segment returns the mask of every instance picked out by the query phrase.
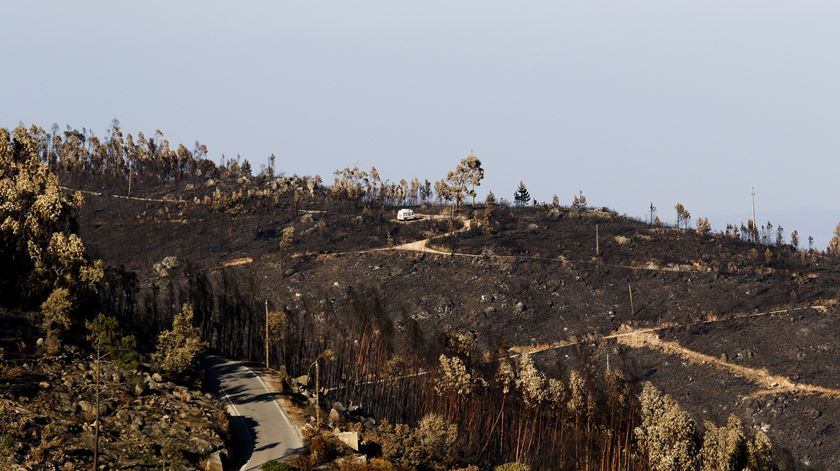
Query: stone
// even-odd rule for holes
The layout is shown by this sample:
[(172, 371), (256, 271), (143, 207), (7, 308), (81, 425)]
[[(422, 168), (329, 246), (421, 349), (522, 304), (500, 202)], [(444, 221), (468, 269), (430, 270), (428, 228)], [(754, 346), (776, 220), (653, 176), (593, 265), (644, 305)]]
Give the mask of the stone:
[(145, 394), (148, 390), (148, 386), (144, 383), (139, 383), (141, 384), (136, 384), (134, 388), (134, 394), (137, 396), (141, 396)]
[(329, 413), (329, 420), (334, 424), (339, 424), (341, 423), (343, 418), (341, 413), (337, 410), (334, 408), (332, 408)]
[(310, 380), (309, 375), (302, 375), (300, 376), (295, 378), (295, 382), (303, 386), (308, 386)]
[(151, 377), (151, 379), (155, 382), (159, 383), (163, 382), (163, 380), (162, 376), (158, 373), (156, 371)]
[(192, 435), (189, 439), (190, 451), (199, 455), (206, 455), (210, 453), (214, 450), (214, 446), (206, 440)]
[(359, 436), (358, 432), (336, 432), (335, 435), (337, 439), (355, 451), (359, 451)]
[(225, 458), (222, 451), (217, 451), (212, 453), (206, 457), (200, 460), (200, 466), (203, 471), (224, 471), (224, 467), (223, 465)]
[(92, 403), (88, 401), (84, 400), (80, 400), (77, 404), (81, 411), (86, 414), (94, 412), (93, 407), (94, 407)]

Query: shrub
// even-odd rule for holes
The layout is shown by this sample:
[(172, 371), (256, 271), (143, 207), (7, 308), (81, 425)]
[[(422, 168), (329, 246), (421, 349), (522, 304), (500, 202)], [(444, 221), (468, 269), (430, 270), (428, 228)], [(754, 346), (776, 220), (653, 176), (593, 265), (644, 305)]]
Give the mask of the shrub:
[(47, 299), (42, 303), (41, 308), (43, 315), (42, 327), (47, 336), (46, 340), (47, 352), (50, 354), (55, 354), (59, 352), (61, 348), (60, 336), (63, 331), (70, 327), (71, 324), (70, 313), (73, 308), (73, 302), (69, 291), (65, 288), (57, 288), (52, 291)]
[(263, 464), (260, 466), (261, 471), (296, 471), (299, 469), (287, 463), (278, 461), (271, 461)]
[(368, 471), (394, 471), (394, 465), (386, 459), (380, 458), (374, 458), (369, 461), (368, 466)]
[(345, 445), (333, 435), (327, 432), (323, 432), (313, 436), (309, 442), (309, 448), (311, 457), (314, 465), (319, 465), (332, 461), (344, 452)]
[(404, 468), (413, 469), (419, 468), (436, 470), (445, 469), (447, 465), (451, 463), (458, 434), (457, 427), (449, 423), (442, 417), (436, 414), (427, 414), (420, 422), (418, 428), (413, 430), (405, 424), (399, 424), (393, 427), (386, 423), (381, 426), (378, 440), (381, 446), (383, 457), (400, 469)]
[(281, 244), (280, 242), (281, 247), (286, 248), (293, 246), (295, 234), (295, 230), (293, 226), (288, 226), (282, 229), (281, 236)]
[(495, 467), (493, 471), (530, 471), (530, 467), (526, 464), (515, 462), (507, 463)]

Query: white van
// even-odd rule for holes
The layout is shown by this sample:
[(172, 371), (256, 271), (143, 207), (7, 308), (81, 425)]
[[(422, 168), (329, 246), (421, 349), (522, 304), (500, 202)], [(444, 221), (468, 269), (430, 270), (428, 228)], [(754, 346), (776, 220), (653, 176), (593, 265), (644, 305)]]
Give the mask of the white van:
[(400, 209), (397, 214), (397, 221), (406, 221), (415, 220), (417, 217), (414, 212), (410, 209)]

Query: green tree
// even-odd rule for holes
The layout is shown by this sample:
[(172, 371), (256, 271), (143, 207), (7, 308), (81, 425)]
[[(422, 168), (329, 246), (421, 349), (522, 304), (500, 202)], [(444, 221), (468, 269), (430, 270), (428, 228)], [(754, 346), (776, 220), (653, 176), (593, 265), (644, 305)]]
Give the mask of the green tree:
[(163, 370), (173, 373), (182, 373), (190, 367), (198, 354), (206, 348), (206, 343), (201, 340), (199, 330), (192, 325), (193, 315), (193, 307), (189, 304), (184, 304), (180, 313), (175, 316), (172, 329), (161, 332), (158, 339), (157, 357), (161, 364)]
[(519, 185), (514, 195), (514, 201), (516, 206), (525, 206), (530, 202), (531, 198), (524, 181), (520, 181)]
[(136, 369), (141, 358), (136, 349), (136, 338), (132, 335), (125, 335), (120, 327), (117, 319), (100, 313), (92, 320), (86, 321), (85, 325), (89, 332), (87, 338), (93, 345), (106, 354), (115, 365), (122, 369), (129, 370)]

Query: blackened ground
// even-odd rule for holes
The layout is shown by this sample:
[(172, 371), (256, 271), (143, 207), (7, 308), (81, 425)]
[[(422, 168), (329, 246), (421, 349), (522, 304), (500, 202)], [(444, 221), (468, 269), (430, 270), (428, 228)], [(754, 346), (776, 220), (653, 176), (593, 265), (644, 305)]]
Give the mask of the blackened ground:
[[(455, 227), (444, 220), (401, 224), (392, 220), (397, 208), (380, 211), (325, 204), (258, 206), (233, 214), (190, 203), (153, 203), (89, 195), (79, 218), (85, 243), (107, 263), (137, 273), (135, 314), (153, 329), (165, 325), (182, 302), (194, 302), (209, 319), (203, 327), (210, 341), (223, 352), (240, 357), (259, 359), (263, 302), (293, 312), (318, 306), (333, 323), (347, 317), (351, 290), (374, 289), (393, 323), (393, 349), (407, 348), (409, 334), (418, 332), (431, 360), (449, 332), (473, 332), (481, 348), (495, 354), (499, 347), (533, 346), (576, 337), (607, 335), (625, 325), (640, 327), (678, 325), (659, 335), (690, 349), (803, 382), (829, 387), (838, 387), (836, 336), (840, 331), (836, 310), (758, 317), (699, 325), (701, 320), (824, 303), (838, 297), (840, 266), (835, 258), (800, 253), (787, 246), (769, 248), (722, 236), (646, 225), (608, 212), (542, 208), (498, 209), (491, 218), (493, 231), (483, 231), (480, 223), (464, 233), (433, 240), (435, 246), (474, 256), (447, 256), (396, 251), (363, 251), (387, 247), (387, 232), (395, 244), (437, 236)], [(749, 427), (766, 427), (780, 454), (790, 453), (792, 465), (832, 469), (840, 463), (839, 399), (788, 393), (751, 398), (757, 386), (725, 369), (690, 362), (669, 353), (609, 343), (594, 359), (604, 367), (610, 350), (612, 366), (626, 369), (640, 380), (649, 379), (685, 406), (697, 421), (712, 420), (720, 424), (733, 412)], [(560, 375), (579, 362), (579, 347), (546, 351), (535, 356), (547, 372)], [(177, 256), (182, 265), (163, 277), (151, 267), (166, 256)], [(279, 230), (293, 225), (296, 237), (292, 247), (280, 248)], [(595, 256), (595, 224), (599, 235), (599, 256)], [(468, 213), (476, 221), (482, 209)], [(301, 209), (327, 212), (300, 213)]]

